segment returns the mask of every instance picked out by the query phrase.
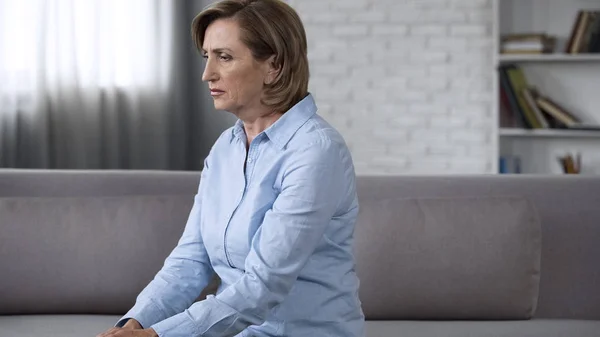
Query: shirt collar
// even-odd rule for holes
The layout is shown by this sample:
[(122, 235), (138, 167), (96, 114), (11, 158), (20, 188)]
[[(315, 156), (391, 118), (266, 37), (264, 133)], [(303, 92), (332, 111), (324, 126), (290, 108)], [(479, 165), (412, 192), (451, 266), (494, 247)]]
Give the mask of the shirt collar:
[[(310, 92), (308, 95), (285, 113), (274, 123), (264, 131), (267, 136), (279, 149), (283, 149), (298, 129), (308, 121), (317, 111), (316, 103)], [(238, 119), (235, 124), (232, 130), (232, 138), (236, 137), (240, 139), (245, 139), (243, 124), (242, 121)]]
[(245, 133), (242, 120), (238, 119), (235, 123), (231, 134), (231, 140), (235, 139), (236, 138), (241, 139), (239, 140), (245, 139)]

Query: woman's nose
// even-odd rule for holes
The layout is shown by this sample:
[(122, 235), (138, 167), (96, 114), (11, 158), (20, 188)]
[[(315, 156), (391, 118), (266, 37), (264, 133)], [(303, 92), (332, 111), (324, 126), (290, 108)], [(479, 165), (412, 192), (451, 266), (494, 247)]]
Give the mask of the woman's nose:
[(202, 76), (202, 80), (205, 81), (213, 81), (217, 79), (218, 75), (215, 69), (214, 68), (212, 60), (208, 59), (207, 59), (205, 63), (204, 70)]

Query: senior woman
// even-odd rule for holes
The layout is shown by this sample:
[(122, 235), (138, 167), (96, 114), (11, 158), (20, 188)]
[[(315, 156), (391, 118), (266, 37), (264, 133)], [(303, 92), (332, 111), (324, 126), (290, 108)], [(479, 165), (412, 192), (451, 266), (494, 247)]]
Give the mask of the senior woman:
[[(139, 295), (134, 306), (113, 328), (99, 336), (159, 336), (163, 337), (216, 336), (356, 337), (364, 335), (364, 317), (358, 295), (359, 282), (356, 275), (352, 246), (358, 207), (352, 159), (341, 135), (318, 115), (314, 99), (307, 91), (309, 73), (305, 32), (298, 14), (286, 3), (276, 0), (225, 0), (209, 6), (194, 19), (191, 30), (194, 40), (206, 60), (203, 78), (208, 84), (216, 109), (231, 112), (238, 117), (237, 124), (221, 134), (206, 159), (197, 195), (182, 237), (155, 277)], [(212, 278), (214, 272), (222, 279), (216, 295), (193, 303)]]

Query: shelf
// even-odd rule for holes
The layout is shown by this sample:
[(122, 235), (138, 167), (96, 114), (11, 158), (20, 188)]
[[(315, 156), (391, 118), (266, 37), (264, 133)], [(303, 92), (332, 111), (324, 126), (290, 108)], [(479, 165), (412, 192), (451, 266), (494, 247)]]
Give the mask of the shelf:
[(546, 138), (600, 138), (600, 131), (574, 130), (552, 129), (537, 129), (533, 130), (529, 129), (511, 128), (503, 128), (499, 130), (500, 137), (523, 137)]
[(545, 62), (551, 63), (552, 62), (556, 63), (559, 62), (600, 62), (600, 53), (592, 54), (574, 54), (555, 53), (551, 54), (499, 54), (498, 59), (501, 64), (506, 63), (531, 62), (533, 63), (538, 62), (542, 63)]
[[(600, 0), (492, 0), (494, 12), (494, 20), (492, 28), (493, 48), (492, 81), (492, 112), (495, 121), (505, 120), (502, 89), (500, 68), (510, 64), (520, 67), (528, 85), (534, 88), (542, 95), (550, 98), (582, 122), (577, 129), (530, 129), (512, 124), (496, 125), (493, 131), (494, 140), (492, 156), (517, 157), (521, 158), (521, 171), (533, 174), (562, 174), (563, 170), (557, 158), (564, 155), (581, 153), (582, 159), (582, 172), (586, 174), (600, 174), (600, 130), (593, 129), (595, 125), (600, 125), (600, 96), (598, 88), (600, 84), (600, 53), (583, 53), (573, 54), (564, 52), (581, 10), (593, 10), (597, 8)], [(507, 35), (528, 33), (545, 34), (556, 38), (552, 53), (534, 54), (518, 54), (502, 53), (503, 39)], [(500, 168), (498, 159), (494, 167), (497, 173)], [(528, 103), (518, 98), (520, 104)], [(513, 116), (515, 120), (523, 119), (518, 116)]]

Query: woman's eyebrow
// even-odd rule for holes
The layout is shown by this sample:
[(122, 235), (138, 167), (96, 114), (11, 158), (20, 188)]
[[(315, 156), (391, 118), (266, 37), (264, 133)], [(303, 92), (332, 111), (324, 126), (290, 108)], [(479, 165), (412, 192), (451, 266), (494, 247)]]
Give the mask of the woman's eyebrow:
[[(224, 47), (220, 48), (216, 48), (212, 49), (211, 53), (218, 53), (227, 52), (231, 53), (232, 51), (231, 49)], [(208, 53), (203, 47), (202, 52), (204, 53)]]

